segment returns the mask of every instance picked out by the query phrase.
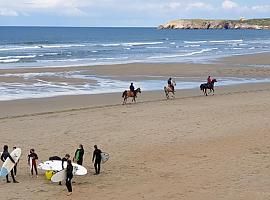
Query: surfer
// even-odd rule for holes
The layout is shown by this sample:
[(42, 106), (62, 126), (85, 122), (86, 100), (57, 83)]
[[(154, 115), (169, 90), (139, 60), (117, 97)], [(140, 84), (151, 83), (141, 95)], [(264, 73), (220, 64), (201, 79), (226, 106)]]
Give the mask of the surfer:
[(94, 162), (95, 172), (96, 172), (95, 175), (98, 175), (100, 172), (100, 166), (102, 158), (101, 155), (102, 151), (99, 149), (98, 149), (97, 145), (94, 145), (94, 149), (95, 149), (93, 153), (92, 162)]
[(73, 167), (70, 159), (67, 160), (67, 164), (66, 173), (67, 173), (66, 176), (66, 186), (68, 190), (68, 194), (66, 195), (70, 196), (72, 193), (72, 183), (71, 181), (73, 177)]
[(74, 162), (77, 162), (77, 164), (82, 165), (83, 161), (84, 149), (82, 144), (80, 144), (78, 149), (76, 150), (75, 155), (73, 159)]
[(69, 154), (65, 154), (65, 155), (62, 159), (62, 169), (64, 169), (64, 162), (69, 160), (70, 159), (70, 155)]
[[(3, 150), (3, 152), (1, 156), (1, 159), (4, 163), (5, 161), (5, 160), (9, 158), (14, 164), (15, 162), (11, 156), (10, 155), (8, 151), (8, 146), (6, 145), (4, 145)], [(20, 182), (16, 181), (14, 176), (13, 169), (11, 169), (11, 176), (13, 180), (13, 183), (18, 183)], [(9, 183), (10, 183), (8, 176), (7, 174), (6, 176), (6, 182)]]
[(36, 154), (34, 149), (30, 149), (30, 154), (28, 156), (28, 165), (30, 166), (31, 172), (32, 177), (33, 175), (33, 171), (35, 168), (36, 177), (38, 177), (37, 165), (38, 155)]
[[(16, 177), (17, 173), (17, 165), (19, 161), (19, 159), (14, 166), (13, 170), (14, 168), (14, 177)], [(16, 146), (14, 146), (13, 149), (14, 151), (16, 148)]]
[[(62, 163), (62, 170), (64, 170), (64, 162), (68, 161), (70, 159), (70, 155), (69, 154), (65, 154), (65, 156), (61, 159)], [(60, 180), (59, 185), (62, 185), (62, 183)]]

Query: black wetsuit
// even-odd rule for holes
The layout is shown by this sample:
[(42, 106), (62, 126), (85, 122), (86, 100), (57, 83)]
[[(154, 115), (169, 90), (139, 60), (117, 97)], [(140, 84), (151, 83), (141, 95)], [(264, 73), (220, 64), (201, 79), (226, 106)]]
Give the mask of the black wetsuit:
[(68, 192), (72, 192), (72, 183), (71, 181), (73, 177), (73, 166), (71, 165), (67, 165), (66, 172), (67, 173), (66, 180), (66, 186), (68, 190)]
[(92, 161), (94, 161), (95, 159), (94, 165), (96, 173), (97, 174), (101, 173), (100, 172), (101, 158), (102, 160), (101, 155), (102, 151), (99, 149), (95, 149), (93, 153), (93, 156)]
[[(75, 153), (75, 158), (77, 162), (77, 164), (82, 165), (83, 161), (84, 149), (77, 149)], [(78, 157), (77, 155), (78, 153)]]
[[(8, 151), (4, 151), (1, 156), (1, 159), (4, 163), (6, 159), (10, 158), (10, 159), (14, 164), (15, 162), (11, 156), (10, 155)], [(17, 182), (14, 177), (13, 168), (11, 171), (11, 176), (13, 180), (13, 182)], [(6, 181), (9, 182), (10, 182), (8, 178), (8, 175), (6, 175)]]
[(31, 173), (33, 176), (33, 170), (35, 170), (36, 175), (38, 175), (37, 166), (38, 155), (35, 153), (30, 153), (28, 156), (28, 161), (29, 163), (31, 158), (32, 160)]
[[(64, 170), (64, 162), (68, 160), (66, 157), (61, 158), (63, 159), (60, 158), (60, 159), (62, 162), (62, 170)], [(60, 180), (59, 185), (62, 185), (62, 182)]]

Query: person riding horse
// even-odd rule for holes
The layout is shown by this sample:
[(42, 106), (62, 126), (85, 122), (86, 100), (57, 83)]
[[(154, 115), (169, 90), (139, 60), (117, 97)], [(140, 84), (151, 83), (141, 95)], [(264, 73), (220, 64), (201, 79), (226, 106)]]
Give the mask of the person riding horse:
[(211, 77), (209, 75), (207, 79), (207, 84), (210, 85), (212, 81)]
[(171, 88), (171, 89), (174, 94), (174, 86), (172, 82), (172, 78), (170, 77), (168, 80), (168, 87)]
[(210, 75), (209, 77), (208, 75), (207, 83), (204, 83), (200, 85), (200, 88), (207, 97), (207, 89), (209, 89), (211, 94), (211, 92), (213, 92), (213, 96), (215, 91), (214, 88), (215, 81), (216, 82), (218, 81), (215, 79), (211, 79)]
[(136, 96), (135, 89), (133, 83), (131, 83), (130, 87), (130, 91), (135, 98)]

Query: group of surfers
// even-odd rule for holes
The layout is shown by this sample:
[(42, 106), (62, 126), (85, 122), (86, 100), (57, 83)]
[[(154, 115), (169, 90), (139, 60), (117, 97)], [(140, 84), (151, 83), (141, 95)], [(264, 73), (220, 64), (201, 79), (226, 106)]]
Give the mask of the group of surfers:
[[(62, 162), (62, 169), (64, 169), (64, 162), (67, 162), (66, 173), (66, 185), (68, 192), (67, 196), (72, 194), (72, 181), (71, 181), (73, 177), (73, 168), (70, 154), (66, 154), (63, 158), (61, 158), (57, 156), (53, 156), (48, 159), (51, 160), (61, 160)], [(11, 178), (12, 176), (13, 183), (19, 183), (15, 178), (17, 174), (17, 167), (19, 160), (16, 163), (10, 154), (8, 149), (8, 145), (4, 145), (3, 150), (3, 152), (1, 156), (1, 161), (4, 162), (9, 158), (15, 165), (14, 166), (10, 172)], [(92, 159), (92, 163), (94, 163), (95, 172), (94, 176), (100, 174), (101, 165), (102, 157), (101, 155), (102, 151), (96, 146), (98, 145), (94, 145), (94, 149)], [(37, 162), (38, 164), (38, 156), (34, 149), (32, 148), (29, 153), (28, 156), (28, 164), (30, 167), (31, 174), (32, 178), (35, 170), (36, 177), (38, 177)], [(84, 164), (83, 163), (84, 149), (82, 144), (80, 144), (74, 155), (73, 162), (75, 162), (80, 165)], [(9, 176), (10, 175), (6, 175), (6, 182), (10, 184)], [(13, 150), (17, 149), (14, 145)], [(61, 185), (61, 182), (59, 182), (59, 185)]]

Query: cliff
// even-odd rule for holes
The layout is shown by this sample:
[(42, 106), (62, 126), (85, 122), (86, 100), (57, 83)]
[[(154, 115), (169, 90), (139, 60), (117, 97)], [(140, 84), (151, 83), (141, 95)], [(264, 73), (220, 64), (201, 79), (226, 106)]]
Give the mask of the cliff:
[(248, 20), (241, 18), (243, 19), (237, 20), (217, 20), (197, 19), (183, 19), (171, 21), (158, 27), (160, 29), (258, 29), (256, 30), (263, 29), (270, 29), (270, 18), (262, 19), (248, 19)]

